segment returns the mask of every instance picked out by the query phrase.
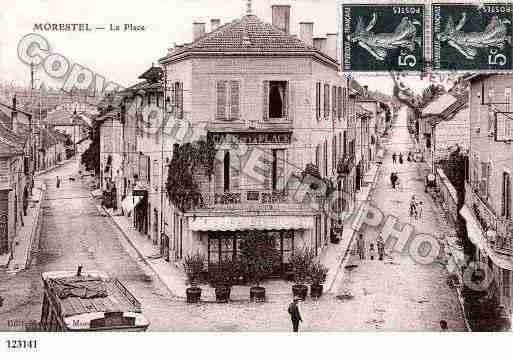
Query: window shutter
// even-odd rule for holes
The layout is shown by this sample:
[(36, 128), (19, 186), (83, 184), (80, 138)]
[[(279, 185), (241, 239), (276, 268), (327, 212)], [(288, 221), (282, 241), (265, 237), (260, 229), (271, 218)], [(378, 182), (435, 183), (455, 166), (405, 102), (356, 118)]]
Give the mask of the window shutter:
[(315, 118), (316, 118), (318, 122), (321, 117), (321, 85), (318, 81), (315, 85)]
[(505, 217), (506, 215), (506, 203), (507, 192), (506, 194), (507, 186), (506, 182), (507, 180), (507, 173), (503, 172), (502, 185), (502, 192), (501, 201), (502, 199), (501, 208), (501, 215)]
[(342, 114), (342, 88), (340, 87), (338, 87), (337, 94), (337, 116), (339, 121), (341, 120)]
[(181, 82), (179, 82), (179, 98), (178, 96), (179, 104), (179, 118), (182, 119), (184, 114), (183, 113), (183, 83)]
[(324, 116), (325, 120), (328, 119), (329, 115), (329, 102), (330, 98), (329, 94), (330, 88), (328, 84), (325, 84), (324, 87)]
[(269, 81), (264, 81), (263, 84), (263, 118), (264, 120), (268, 120), (269, 118)]
[(217, 111), (216, 118), (219, 119), (226, 119), (226, 104), (227, 94), (226, 81), (217, 81)]
[(285, 108), (287, 119), (288, 121), (293, 122), (294, 116), (294, 99), (295, 95), (294, 88), (292, 81), (288, 81), (287, 83), (286, 92), (286, 104)]
[(231, 87), (230, 92), (230, 119), (233, 120), (238, 120), (239, 118), (239, 98), (240, 100), (239, 92), (240, 88), (239, 83), (239, 81), (231, 81), (230, 83)]
[(332, 139), (332, 171), (336, 169), (337, 153), (337, 134), (334, 134), (333, 138)]
[(239, 190), (240, 188), (240, 170), (241, 166), (240, 163), (240, 159), (239, 157), (235, 155), (236, 156), (232, 156), (232, 160), (230, 164), (231, 168), (230, 167), (231, 183), (231, 187), (235, 190)]
[(276, 176), (277, 174), (276, 189), (277, 191), (281, 191), (284, 190), (285, 186), (285, 150), (276, 150), (276, 161), (277, 159), (276, 168)]
[(336, 86), (332, 86), (332, 120), (335, 121), (337, 117), (337, 88)]

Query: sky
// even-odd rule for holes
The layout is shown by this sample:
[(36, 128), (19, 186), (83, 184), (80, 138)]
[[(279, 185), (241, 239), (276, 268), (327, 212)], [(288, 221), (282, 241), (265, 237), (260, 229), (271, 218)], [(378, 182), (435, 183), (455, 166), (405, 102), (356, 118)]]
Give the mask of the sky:
[[(192, 38), (192, 23), (196, 21), (205, 22), (209, 32), (211, 18), (220, 18), (223, 24), (245, 15), (247, 0), (147, 0), (143, 1), (103, 0), (72, 1), (66, 0), (17, 0), (4, 3), (0, 9), (0, 80), (29, 86), (29, 67), (19, 60), (17, 54), (18, 45), (22, 37), (34, 31), (34, 23), (88, 23), (92, 27), (103, 26), (108, 28), (110, 24), (127, 24), (142, 25), (146, 27), (146, 31), (134, 32), (110, 32), (106, 30), (99, 30), (88, 32), (37, 32), (48, 40), (52, 52), (64, 55), (72, 64), (76, 63), (89, 68), (108, 79), (124, 86), (129, 86), (138, 81), (137, 77), (164, 55), (174, 43), (190, 42)], [(299, 34), (298, 24), (302, 21), (314, 21), (314, 36), (323, 36), (327, 33), (337, 32), (336, 0), (252, 0), (252, 12), (265, 21), (271, 22), (271, 4), (291, 4), (291, 34)], [(391, 94), (392, 81), (387, 77), (381, 79), (358, 77), (359, 81), (372, 89)], [(41, 68), (36, 73), (36, 80), (53, 85)]]

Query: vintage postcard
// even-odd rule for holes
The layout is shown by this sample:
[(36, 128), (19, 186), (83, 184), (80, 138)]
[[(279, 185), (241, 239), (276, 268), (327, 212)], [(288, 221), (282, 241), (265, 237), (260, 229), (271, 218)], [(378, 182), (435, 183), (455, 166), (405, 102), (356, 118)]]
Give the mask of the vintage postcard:
[(344, 71), (359, 72), (378, 72), (399, 71), (418, 72), (424, 69), (424, 28), (425, 10), (422, 4), (341, 4), (342, 8), (339, 22), (341, 38), (342, 38), (343, 66)]
[(467, 71), (472, 70), (490, 72), (505, 72), (513, 70), (512, 53), (512, 21), (513, 3), (485, 3), (481, 4), (469, 3), (432, 3), (432, 32), (431, 36), (432, 44), (432, 71)]

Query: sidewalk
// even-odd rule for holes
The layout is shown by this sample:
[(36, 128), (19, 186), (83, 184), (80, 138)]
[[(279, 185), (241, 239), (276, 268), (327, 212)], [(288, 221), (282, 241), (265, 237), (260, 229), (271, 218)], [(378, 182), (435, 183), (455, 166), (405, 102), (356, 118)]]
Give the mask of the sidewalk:
[(49, 168), (36, 172), (34, 176), (34, 185), (27, 210), (27, 215), (23, 217), (24, 224), (13, 239), (14, 247), (12, 257), (6, 256), (0, 257), (0, 268), (7, 268), (7, 273), (13, 275), (22, 270), (26, 269), (30, 263), (32, 251), (35, 242), (39, 237), (41, 226), (41, 207), (46, 191), (46, 186), (40, 176), (52, 171), (74, 160), (75, 159), (68, 159), (60, 162)]
[[(352, 225), (349, 223), (345, 225), (341, 240), (338, 244), (334, 244), (330, 243), (323, 252), (320, 257), (320, 262), (330, 270), (327, 275), (325, 284), (326, 292), (335, 293), (336, 289), (333, 285), (336, 281), (340, 281), (344, 271), (343, 269), (346, 265), (350, 257), (350, 249), (351, 249), (355, 231)], [(376, 186), (380, 171), (381, 164), (372, 163), (369, 171), (365, 174), (364, 179), (365, 184), (356, 194), (356, 208), (359, 209), (361, 204), (369, 199), (372, 191)]]
[(176, 267), (173, 263), (165, 261), (160, 254), (158, 247), (154, 246), (151, 240), (146, 236), (137, 231), (132, 224), (132, 217), (128, 217), (114, 214), (112, 209), (104, 209), (96, 202), (91, 194), (91, 196), (99, 212), (104, 213), (111, 219), (130, 245), (135, 249), (139, 256), (152, 270), (155, 274), (165, 285), (172, 294), (177, 297), (185, 298), (186, 282), (186, 277), (181, 269)]
[(13, 239), (14, 247), (12, 258), (6, 263), (2, 263), (7, 269), (7, 273), (12, 275), (24, 269), (29, 265), (31, 258), (31, 254), (34, 241), (38, 238), (41, 226), (41, 207), (46, 191), (46, 185), (42, 182), (36, 180), (31, 198), (29, 200), (29, 205), (27, 209), (27, 215), (23, 217), (24, 224)]

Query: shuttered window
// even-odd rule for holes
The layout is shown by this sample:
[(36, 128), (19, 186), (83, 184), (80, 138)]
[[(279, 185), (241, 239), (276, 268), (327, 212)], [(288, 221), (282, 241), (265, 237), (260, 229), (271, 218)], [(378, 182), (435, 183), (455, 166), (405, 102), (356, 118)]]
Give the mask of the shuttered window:
[(342, 102), (343, 104), (342, 97), (342, 87), (338, 87), (337, 96), (337, 116), (339, 121), (341, 121), (342, 115)]
[(263, 84), (263, 116), (264, 120), (268, 120), (269, 118), (269, 81), (264, 81)]
[(337, 134), (334, 134), (333, 138), (332, 139), (332, 169), (336, 169), (337, 153)]
[(481, 166), (481, 175), (480, 186), (479, 190), (481, 195), (484, 199), (488, 198), (489, 190), (490, 167), (490, 164), (482, 161)]
[(335, 121), (337, 117), (337, 88), (336, 86), (332, 86), (332, 120)]
[(318, 169), (320, 168), (320, 145), (317, 145), (315, 151), (315, 164)]
[(226, 106), (227, 102), (227, 82), (225, 81), (217, 81), (217, 111), (216, 118), (220, 120), (225, 120), (227, 117), (227, 110)]
[(327, 84), (325, 84), (324, 87), (324, 118), (327, 120), (329, 118), (330, 114), (330, 86)]
[(229, 81), (221, 80), (217, 82), (216, 86), (217, 96), (217, 102), (216, 119), (221, 120), (238, 120), (240, 117), (240, 82), (235, 80)]
[(326, 139), (324, 142), (324, 149), (323, 153), (324, 157), (324, 176), (327, 177), (328, 173), (328, 142)]
[(502, 185), (502, 216), (508, 219), (511, 219), (511, 178), (509, 173), (505, 172), (503, 172)]
[(316, 101), (316, 117), (317, 121), (319, 121), (321, 117), (321, 84), (322, 83), (318, 82), (316, 84)]
[(239, 110), (240, 88), (239, 81), (230, 81), (230, 119), (233, 120), (238, 120), (239, 118)]

